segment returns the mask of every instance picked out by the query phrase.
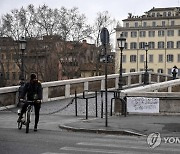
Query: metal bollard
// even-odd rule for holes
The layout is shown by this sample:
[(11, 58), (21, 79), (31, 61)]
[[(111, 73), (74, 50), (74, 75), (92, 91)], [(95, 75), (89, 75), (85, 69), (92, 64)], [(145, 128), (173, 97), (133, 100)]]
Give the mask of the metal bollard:
[(75, 90), (75, 116), (77, 116), (77, 92)]
[(96, 110), (96, 117), (98, 117), (98, 113), (97, 100), (97, 91), (95, 91), (95, 98)]
[(103, 118), (103, 91), (101, 91), (101, 118)]

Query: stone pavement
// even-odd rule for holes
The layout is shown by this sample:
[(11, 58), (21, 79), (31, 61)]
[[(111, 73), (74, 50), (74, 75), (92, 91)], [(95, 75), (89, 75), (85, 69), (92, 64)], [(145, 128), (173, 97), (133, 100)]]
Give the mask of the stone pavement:
[[(154, 132), (158, 132), (166, 136), (176, 136), (176, 137), (180, 136), (180, 115), (139, 115), (127, 115), (127, 117), (121, 116), (123, 115), (117, 116), (108, 116), (108, 127), (105, 126), (105, 118), (100, 118), (101, 112), (100, 114), (101, 108), (101, 99), (98, 95), (98, 118), (95, 117), (95, 104), (93, 99), (90, 100), (88, 108), (89, 110), (88, 115), (89, 113), (89, 117), (86, 121), (85, 108), (86, 108), (85, 104), (85, 100), (78, 100), (78, 117), (75, 116), (75, 106), (71, 99), (66, 99), (57, 101), (53, 101), (48, 103), (43, 103), (41, 108), (41, 112), (39, 125), (39, 129), (52, 130), (60, 130), (64, 129), (74, 131), (78, 131), (100, 133), (116, 134), (133, 135), (148, 135)], [(17, 108), (12, 108), (14, 109), (0, 111), (0, 128), (17, 128)], [(34, 121), (34, 117), (32, 117), (32, 124)], [(33, 128), (33, 124), (29, 125)], [(110, 103), (107, 107), (109, 108)], [(110, 97), (107, 98), (110, 99)]]
[(59, 127), (62, 128), (74, 131), (82, 131), (87, 132), (104, 133), (113, 134), (134, 135), (147, 136), (150, 134), (156, 132), (158, 132), (164, 136), (173, 136), (180, 137), (180, 116), (170, 115), (160, 115), (156, 116), (144, 115), (128, 115), (127, 117), (121, 116), (116, 116), (108, 117), (108, 127), (105, 126), (105, 119), (97, 118), (91, 118), (88, 120), (83, 119), (75, 122), (72, 122), (64, 124), (60, 124)]

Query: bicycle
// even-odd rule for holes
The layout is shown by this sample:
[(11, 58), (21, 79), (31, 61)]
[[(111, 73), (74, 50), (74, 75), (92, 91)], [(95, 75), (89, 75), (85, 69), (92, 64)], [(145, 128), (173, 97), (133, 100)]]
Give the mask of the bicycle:
[[(28, 103), (28, 105), (26, 109), (26, 112), (24, 113), (25, 117), (21, 119), (22, 120), (18, 122), (18, 129), (21, 129), (23, 124), (24, 126), (25, 124), (26, 129), (26, 133), (29, 133), (29, 125), (31, 121), (31, 113), (33, 109), (33, 107), (32, 107), (35, 102), (36, 101), (30, 101), (24, 100), (26, 101), (23, 100), (24, 103)], [(20, 111), (21, 112), (19, 108), (18, 113), (18, 115), (20, 115)]]

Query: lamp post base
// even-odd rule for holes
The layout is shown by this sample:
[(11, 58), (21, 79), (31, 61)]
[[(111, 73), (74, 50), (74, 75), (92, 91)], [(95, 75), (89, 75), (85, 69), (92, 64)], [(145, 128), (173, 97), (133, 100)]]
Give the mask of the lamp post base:
[(147, 72), (145, 72), (144, 77), (144, 84), (147, 85), (149, 84), (149, 73)]

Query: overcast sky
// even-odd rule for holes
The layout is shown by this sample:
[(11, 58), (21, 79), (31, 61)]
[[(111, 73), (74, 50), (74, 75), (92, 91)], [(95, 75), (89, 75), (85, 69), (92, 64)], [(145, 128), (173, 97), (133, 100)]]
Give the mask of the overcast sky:
[(154, 7), (179, 7), (180, 5), (180, 0), (0, 0), (0, 16), (9, 12), (13, 9), (20, 9), (22, 6), (25, 7), (30, 4), (32, 4), (37, 7), (40, 5), (46, 4), (47, 5), (51, 8), (60, 8), (63, 6), (69, 9), (73, 7), (78, 7), (80, 12), (85, 14), (89, 21), (91, 23), (94, 19), (95, 21), (96, 14), (99, 12), (108, 11), (111, 16), (117, 20), (122, 20), (128, 17), (128, 13), (132, 13), (134, 15), (140, 15)]

